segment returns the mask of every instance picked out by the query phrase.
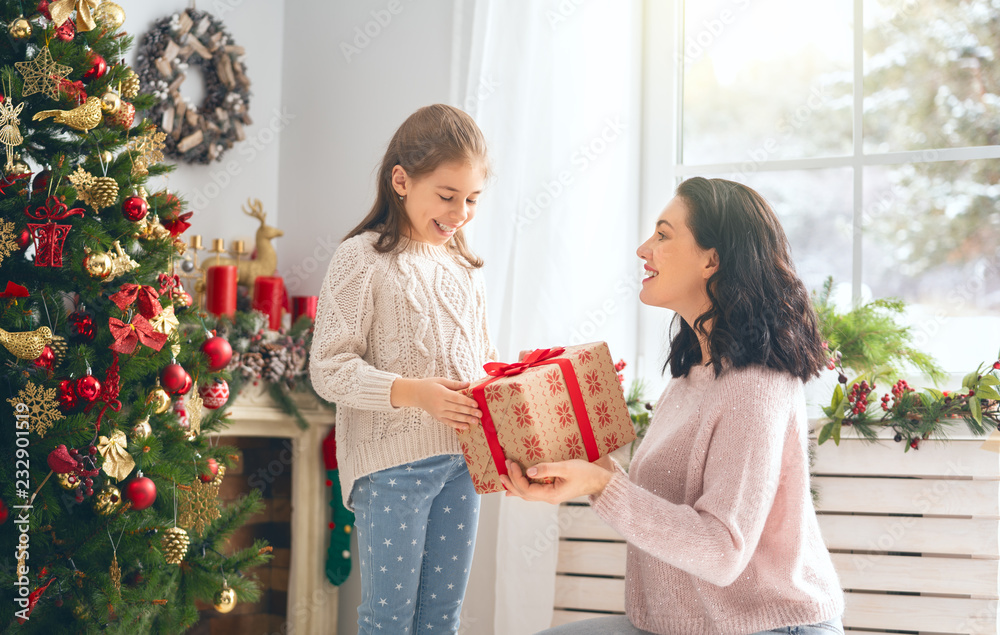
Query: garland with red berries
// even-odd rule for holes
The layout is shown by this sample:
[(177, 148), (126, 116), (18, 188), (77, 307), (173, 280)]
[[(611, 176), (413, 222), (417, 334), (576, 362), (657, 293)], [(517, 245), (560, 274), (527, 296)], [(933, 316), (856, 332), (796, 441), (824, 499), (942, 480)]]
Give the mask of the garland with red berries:
[[(829, 420), (820, 430), (817, 441), (820, 445), (831, 438), (839, 445), (842, 426), (852, 426), (862, 438), (874, 441), (878, 440), (880, 430), (892, 428), (895, 442), (905, 442), (904, 451), (919, 449), (921, 441), (933, 437), (944, 438), (948, 429), (961, 418), (973, 434), (981, 436), (1000, 428), (1000, 381), (996, 373), (1000, 368), (1000, 359), (990, 367), (982, 365), (964, 377), (961, 390), (949, 392), (928, 388), (918, 391), (910, 387), (905, 380), (897, 380), (889, 392), (881, 397), (879, 406), (875, 407), (869, 400), (876, 389), (877, 374), (865, 374), (849, 383), (839, 357), (835, 353), (830, 362), (839, 372), (839, 382), (834, 391), (830, 405), (823, 410)], [(845, 391), (848, 382), (852, 387)]]

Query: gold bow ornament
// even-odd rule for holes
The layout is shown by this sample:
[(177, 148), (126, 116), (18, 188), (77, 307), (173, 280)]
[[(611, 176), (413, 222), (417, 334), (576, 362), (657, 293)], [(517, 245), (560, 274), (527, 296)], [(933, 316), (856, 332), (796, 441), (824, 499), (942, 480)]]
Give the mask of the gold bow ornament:
[(127, 436), (122, 430), (115, 430), (110, 437), (101, 436), (97, 447), (100, 454), (104, 459), (102, 468), (105, 473), (119, 481), (124, 481), (135, 467), (135, 462), (127, 450)]
[(95, 29), (96, 23), (92, 12), (99, 6), (99, 0), (57, 0), (49, 5), (49, 10), (53, 22), (57, 27), (63, 24), (74, 10), (77, 12), (76, 29), (79, 33)]

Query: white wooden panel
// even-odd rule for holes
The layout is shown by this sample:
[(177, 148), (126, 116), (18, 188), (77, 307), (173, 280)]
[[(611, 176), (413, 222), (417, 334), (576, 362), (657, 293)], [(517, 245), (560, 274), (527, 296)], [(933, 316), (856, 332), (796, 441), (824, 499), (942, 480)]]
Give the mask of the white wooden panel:
[(564, 538), (578, 538), (604, 540), (624, 540), (622, 536), (603, 521), (590, 506), (560, 506), (559, 513), (560, 536)]
[(928, 594), (966, 595), (998, 599), (998, 568), (1000, 560), (897, 556), (833, 553), (832, 558), (843, 588), (855, 590), (877, 591), (920, 592)]
[(625, 583), (623, 579), (607, 578), (596, 578), (577, 576), (556, 575), (554, 607), (558, 609), (579, 609), (595, 611), (609, 611), (624, 612), (624, 603)]
[(998, 533), (1000, 525), (996, 520), (904, 517), (890, 517), (822, 514), (818, 516), (824, 540), (829, 549), (845, 551), (852, 550), (885, 551), (963, 555), (985, 558), (999, 558)]
[[(615, 615), (615, 613), (596, 613), (584, 611), (569, 611), (557, 609), (553, 611), (553, 618), (551, 626), (554, 627), (569, 623), (596, 618), (607, 617), (610, 615)], [(616, 613), (621, 615), (624, 613)]]
[(595, 542), (560, 540), (556, 572), (595, 575), (625, 576), (626, 551), (626, 544), (619, 542)]
[(844, 620), (845, 627), (871, 629), (886, 629), (944, 633), (959, 633), (971, 635), (997, 635), (996, 619), (998, 607), (998, 600), (978, 600), (951, 598), (855, 593), (847, 593)]
[(912, 476), (970, 477), (986, 479), (1000, 479), (1000, 454), (980, 450), (983, 440), (923, 441), (918, 450), (905, 453), (899, 445), (892, 442), (869, 443), (858, 439), (842, 439), (839, 447), (829, 441), (817, 447), (812, 472), (818, 475), (844, 475), (877, 476), (883, 475)]
[(896, 478), (856, 478), (816, 476), (812, 480), (813, 487), (818, 491), (817, 511), (940, 515), (1000, 518), (1000, 481)]

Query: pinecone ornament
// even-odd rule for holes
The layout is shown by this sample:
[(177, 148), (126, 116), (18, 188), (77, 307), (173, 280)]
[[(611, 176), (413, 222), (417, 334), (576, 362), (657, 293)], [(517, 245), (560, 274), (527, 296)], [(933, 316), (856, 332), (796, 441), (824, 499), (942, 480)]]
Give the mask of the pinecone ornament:
[(264, 359), (260, 353), (253, 352), (242, 355), (239, 362), (239, 370), (246, 380), (256, 380), (260, 378), (265, 366)]
[(271, 383), (276, 383), (283, 380), (290, 361), (290, 356), (287, 349), (275, 344), (268, 344), (263, 347), (265, 364), (262, 373), (262, 377), (267, 381)]
[(165, 531), (162, 541), (162, 547), (165, 557), (167, 564), (180, 564), (186, 555), (190, 542), (189, 536), (184, 529), (177, 527), (171, 527)]
[(117, 198), (119, 191), (118, 183), (112, 177), (96, 177), (93, 184), (90, 188), (88, 193), (97, 210), (113, 205)]
[(132, 99), (138, 95), (141, 87), (139, 77), (133, 70), (129, 69), (129, 73), (125, 80), (122, 82), (121, 89), (121, 97), (128, 99)]

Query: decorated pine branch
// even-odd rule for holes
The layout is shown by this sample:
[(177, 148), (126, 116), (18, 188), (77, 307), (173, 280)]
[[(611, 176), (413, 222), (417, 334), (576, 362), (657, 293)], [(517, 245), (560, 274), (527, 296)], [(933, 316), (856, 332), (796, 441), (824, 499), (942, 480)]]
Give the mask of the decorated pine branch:
[(179, 633), (199, 619), (195, 600), (214, 602), (221, 612), (259, 593), (251, 570), (271, 557), (266, 543), (230, 555), (224, 540), (261, 507), (257, 493), (222, 508), (216, 497), (227, 468), (234, 467), (234, 449), (210, 445), (205, 433), (225, 429), (232, 351), (227, 341), (209, 331), (173, 269), (186, 247), (181, 235), (190, 227), (184, 201), (157, 183), (173, 166), (163, 163), (166, 134), (142, 114), (162, 101), (123, 60), (134, 39), (122, 30), (126, 15), (118, 4), (93, 0), (0, 1), (0, 17), (9, 31), (0, 49), (0, 358), (3, 370), (0, 394), (0, 547), (6, 555), (0, 568), (0, 620), (5, 632)]

